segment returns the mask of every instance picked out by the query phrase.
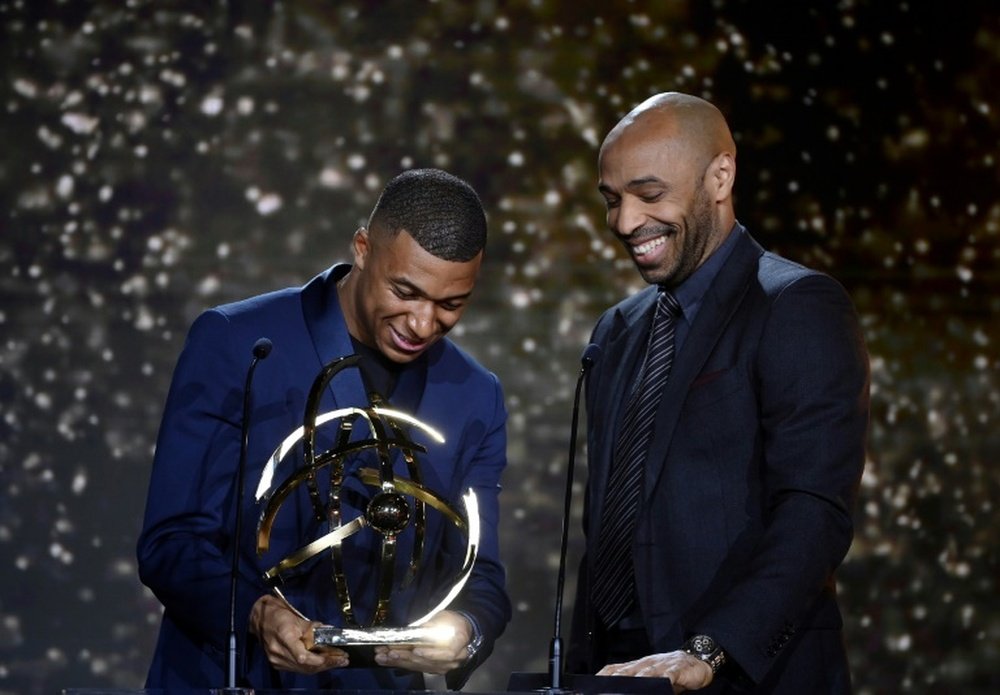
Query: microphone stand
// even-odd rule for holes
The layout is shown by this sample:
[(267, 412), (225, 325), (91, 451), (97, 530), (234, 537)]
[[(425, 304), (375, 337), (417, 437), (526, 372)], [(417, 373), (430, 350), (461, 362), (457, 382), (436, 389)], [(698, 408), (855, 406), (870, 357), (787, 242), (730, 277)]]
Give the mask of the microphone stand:
[[(559, 567), (557, 580), (553, 635), (550, 644), (548, 673), (512, 673), (508, 685), (508, 692), (522, 692), (530, 690), (548, 695), (593, 695), (603, 693), (661, 694), (674, 692), (669, 678), (618, 676), (602, 676), (579, 674), (564, 674), (561, 629), (561, 621), (569, 524), (575, 461), (575, 456), (580, 394), (586, 375), (600, 356), (600, 346), (592, 343), (584, 350), (581, 360), (581, 369), (575, 390), (561, 538)], [(563, 686), (564, 679), (568, 687)]]
[(242, 527), (244, 479), (249, 438), (249, 423), (252, 406), (252, 393), (251, 388), (253, 376), (258, 362), (266, 358), (271, 353), (272, 343), (266, 338), (259, 338), (252, 348), (253, 358), (247, 372), (244, 390), (240, 455), (238, 465), (235, 498), (236, 509), (234, 534), (232, 545), (229, 622), (228, 666), (226, 691), (233, 690), (239, 692), (236, 682), (237, 660), (237, 640), (235, 624), (237, 584), (239, 568), (239, 549)]
[(561, 532), (560, 557), (557, 579), (553, 635), (550, 643), (549, 658), (549, 686), (544, 691), (551, 694), (574, 692), (562, 689), (563, 659), (561, 629), (561, 622), (565, 577), (567, 548), (573, 485), (580, 395), (586, 374), (593, 365), (601, 349), (595, 344), (590, 344), (585, 350), (581, 359), (581, 367), (575, 388), (564, 502), (564, 513)]

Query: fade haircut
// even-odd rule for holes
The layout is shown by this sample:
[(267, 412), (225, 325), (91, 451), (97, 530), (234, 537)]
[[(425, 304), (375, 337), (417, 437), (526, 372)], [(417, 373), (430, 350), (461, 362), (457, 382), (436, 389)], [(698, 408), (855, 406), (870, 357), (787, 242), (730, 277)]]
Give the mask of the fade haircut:
[(461, 262), (470, 261), (485, 248), (487, 232), (486, 219), (482, 204), (476, 192), (467, 182), (439, 169), (426, 168), (409, 170), (398, 175), (385, 186), (369, 218), (368, 229), (375, 234), (386, 234), (392, 237), (404, 230), (426, 251), (443, 260)]

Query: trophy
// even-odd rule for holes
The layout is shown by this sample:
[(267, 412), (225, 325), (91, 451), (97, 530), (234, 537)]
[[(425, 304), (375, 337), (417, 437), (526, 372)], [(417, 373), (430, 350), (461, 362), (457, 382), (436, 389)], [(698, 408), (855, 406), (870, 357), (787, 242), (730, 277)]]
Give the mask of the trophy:
[[(303, 424), (282, 441), (264, 467), (255, 497), (262, 509), (257, 528), (257, 555), (268, 552), (272, 527), (283, 503), (304, 483), (317, 522), (327, 522), (329, 532), (295, 550), (263, 574), (270, 589), (303, 619), (312, 620), (294, 607), (281, 588), (285, 576), (322, 553), (330, 552), (333, 590), (341, 612), (343, 627), (323, 624), (314, 628), (309, 648), (436, 644), (451, 637), (424, 625), (453, 601), (470, 577), (479, 544), (479, 519), (476, 496), (470, 488), (462, 498), (464, 509), (460, 510), (423, 484), (418, 455), (427, 453), (426, 447), (411, 440), (406, 428), (417, 428), (440, 444), (445, 440), (436, 430), (406, 413), (387, 407), (380, 396), (372, 394), (366, 407), (347, 407), (319, 414), (320, 395), (336, 374), (359, 363), (358, 355), (334, 359), (321, 370), (314, 381), (307, 400)], [(467, 539), (465, 557), (443, 598), (424, 615), (406, 626), (386, 625), (394, 589), (413, 580), (422, 569), (428, 507), (458, 529)], [(350, 561), (350, 542), (372, 532), (378, 536), (379, 554), (374, 611), (369, 625), (359, 625), (345, 569)], [(342, 490), (351, 475), (374, 492), (362, 514), (345, 520)], [(414, 532), (413, 546), (403, 578), (396, 578), (397, 537), (412, 524)], [(346, 473), (345, 464), (354, 456), (366, 451), (374, 452), (377, 465)], [(301, 441), (302, 461), (278, 481), (279, 468)], [(324, 426), (332, 429), (333, 447), (316, 452), (317, 430)], [(397, 450), (403, 458), (409, 478), (398, 477), (393, 470), (392, 455)], [(317, 481), (320, 473), (329, 474), (329, 498), (323, 501)], [(368, 425), (364, 438), (351, 437), (359, 420)], [(317, 616), (320, 622), (329, 617)]]

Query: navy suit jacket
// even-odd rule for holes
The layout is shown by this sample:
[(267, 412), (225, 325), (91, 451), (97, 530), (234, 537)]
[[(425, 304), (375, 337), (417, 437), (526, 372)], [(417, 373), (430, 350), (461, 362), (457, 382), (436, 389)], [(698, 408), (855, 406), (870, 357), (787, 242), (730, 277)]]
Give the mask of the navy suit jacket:
[[(302, 424), (309, 389), (324, 363), (354, 352), (337, 298), (335, 283), (350, 267), (341, 265), (329, 269), (303, 287), (282, 290), (206, 311), (193, 324), (175, 370), (158, 438), (143, 528), (138, 544), (139, 574), (164, 606), (163, 620), (146, 687), (201, 688), (225, 685), (229, 623), (229, 596), (236, 472), (239, 458), (243, 390), (252, 347), (260, 336), (272, 339), (273, 351), (255, 370), (245, 493), (236, 620), (245, 682), (257, 688), (364, 689), (423, 688), (421, 674), (378, 668), (336, 669), (314, 677), (274, 671), (246, 627), (252, 603), (268, 591), (261, 575), (290, 552), (328, 530), (317, 526), (304, 488), (282, 506), (271, 533), (271, 551), (258, 558), (255, 549), (256, 523), (261, 511), (254, 498), (262, 468), (280, 442)], [(447, 440), (441, 446), (414, 428), (410, 435), (429, 450), (422, 458), (424, 483), (462, 510), (461, 495), (470, 487), (477, 493), (481, 522), (481, 545), (473, 573), (454, 607), (466, 611), (480, 624), (486, 642), (474, 661), (449, 674), (449, 685), (458, 686), (489, 651), (511, 617), (497, 537), (499, 483), (506, 460), (506, 412), (498, 379), (445, 338), (401, 372), (391, 404), (439, 430)], [(464, 537), (433, 511), (428, 512), (425, 572), (393, 598), (391, 623), (405, 625), (434, 606), (465, 554)], [(339, 604), (334, 599), (330, 568), (321, 561), (294, 592), (303, 602), (291, 601), (308, 617), (339, 625)], [(359, 370), (350, 368), (337, 375), (325, 391), (319, 412), (368, 403)], [(372, 611), (374, 575), (367, 562), (349, 562), (348, 579), (359, 618), (366, 623)], [(376, 565), (380, 537), (368, 529), (344, 542), (345, 553), (360, 554)], [(360, 514), (372, 492), (354, 478), (345, 487), (344, 522)], [(399, 539), (399, 568), (404, 567), (412, 541), (412, 525)], [(293, 453), (276, 472), (279, 481), (302, 460)], [(319, 476), (324, 501), (329, 487), (328, 476)], [(348, 472), (373, 461), (349, 462)], [(318, 453), (331, 444), (319, 439)], [(400, 460), (396, 473), (408, 477)]]
[[(709, 690), (721, 693), (734, 684), (764, 692), (846, 692), (850, 687), (833, 578), (852, 541), (852, 508), (864, 463), (868, 410), (868, 362), (856, 314), (844, 289), (829, 277), (767, 253), (738, 225), (736, 244), (708, 290), (666, 382), (644, 468), (643, 492), (632, 549), (638, 603), (654, 653), (676, 650), (691, 634), (710, 634), (724, 647), (733, 665), (730, 681), (719, 677)], [(605, 312), (591, 337), (604, 355), (590, 373), (587, 394), (589, 471), (585, 520), (588, 550), (581, 567), (570, 668), (589, 670), (603, 666), (601, 630), (589, 600), (588, 586), (621, 410), (646, 341), (657, 289), (651, 286)]]

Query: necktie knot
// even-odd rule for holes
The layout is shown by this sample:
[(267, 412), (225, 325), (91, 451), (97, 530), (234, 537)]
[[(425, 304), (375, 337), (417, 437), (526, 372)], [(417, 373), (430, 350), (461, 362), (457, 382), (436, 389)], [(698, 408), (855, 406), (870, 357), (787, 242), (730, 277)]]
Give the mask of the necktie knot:
[(672, 292), (661, 287), (658, 294), (657, 305), (657, 313), (675, 318), (679, 317), (682, 313), (682, 309), (678, 301)]

